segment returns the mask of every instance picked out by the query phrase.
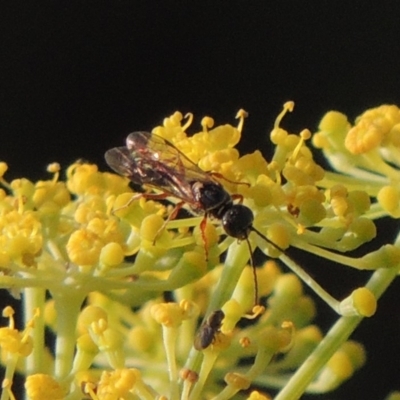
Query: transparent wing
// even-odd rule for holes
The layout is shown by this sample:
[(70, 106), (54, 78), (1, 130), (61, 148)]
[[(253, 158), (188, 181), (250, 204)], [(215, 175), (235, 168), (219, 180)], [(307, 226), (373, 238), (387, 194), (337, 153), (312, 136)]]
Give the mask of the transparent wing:
[(212, 180), (209, 174), (202, 170), (171, 143), (167, 140), (157, 135), (146, 132), (140, 131), (129, 134), (126, 140), (127, 147), (132, 153), (133, 157), (137, 156), (141, 158), (161, 164), (171, 171), (175, 171), (176, 174), (185, 175), (188, 180), (199, 181), (208, 181)]
[(119, 147), (108, 150), (105, 154), (105, 158), (108, 165), (119, 174), (127, 177), (133, 182), (139, 185), (148, 185), (177, 197), (189, 203), (193, 203), (192, 184), (195, 182), (214, 182), (210, 174), (203, 171), (174, 146), (173, 144), (158, 136), (147, 132), (133, 132), (126, 139), (127, 147)]

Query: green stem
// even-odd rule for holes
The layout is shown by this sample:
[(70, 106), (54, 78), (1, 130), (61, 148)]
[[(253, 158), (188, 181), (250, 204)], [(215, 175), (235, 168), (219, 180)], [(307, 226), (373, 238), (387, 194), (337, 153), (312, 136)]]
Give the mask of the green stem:
[(301, 267), (293, 260), (284, 254), (280, 255), (280, 260), (287, 266), (307, 285), (323, 300), (337, 313), (340, 314), (340, 302), (332, 296), (320, 285)]
[(372, 197), (376, 197), (379, 190), (386, 181), (384, 178), (381, 178), (376, 175), (377, 179), (375, 182), (370, 179), (367, 181), (363, 181), (358, 178), (337, 173), (328, 171), (325, 171), (324, 178), (318, 182), (318, 186), (326, 188), (330, 188), (338, 184), (345, 185), (349, 190), (361, 190), (366, 192)]
[[(229, 247), (220, 279), (216, 288), (214, 291), (206, 312), (206, 318), (214, 311), (220, 309), (223, 305), (231, 296), (243, 270), (246, 265), (250, 255), (246, 243), (239, 243), (235, 241)], [(202, 354), (193, 348), (191, 349), (185, 368), (194, 371), (199, 371)], [(201, 384), (197, 382), (190, 396), (190, 399), (195, 399), (192, 393), (200, 393)]]
[(76, 323), (85, 295), (77, 290), (74, 291), (73, 288), (63, 288), (65, 289), (57, 293), (52, 293), (55, 302), (55, 306), (57, 317), (57, 323), (56, 327), (57, 337), (55, 349), (55, 374), (56, 378), (61, 379), (66, 378), (72, 370), (74, 352), (75, 350)]
[(178, 330), (174, 327), (167, 327), (163, 325), (163, 334), (164, 346), (167, 359), (169, 377), (170, 385), (170, 400), (177, 400), (179, 397), (178, 376), (178, 372), (176, 362), (176, 341)]
[[(334, 325), (319, 345), (296, 372), (274, 400), (296, 400), (300, 398), (319, 371), (329, 360), (338, 349), (349, 337), (364, 317), (341, 317)], [(396, 267), (390, 268), (382, 268), (375, 271), (366, 286), (378, 299), (396, 277), (400, 268), (400, 264)]]
[(12, 388), (13, 378), (14, 378), (17, 364), (20, 358), (19, 358), (18, 354), (14, 353), (8, 353), (3, 362), (5, 364), (6, 368), (3, 380), (2, 381), (2, 388), (0, 400), (8, 400), (10, 399), (9, 392), (4, 387), (4, 383), (8, 381), (10, 383)]
[[(44, 365), (45, 339), (44, 307), (45, 305), (45, 290), (41, 288), (25, 288), (23, 294), (24, 325), (27, 326), (34, 318), (34, 328), (31, 334), (33, 341), (33, 349), (31, 354), (26, 358), (25, 365), (25, 371), (26, 375), (29, 375), (37, 373), (42, 373), (46, 371), (46, 366)], [(34, 316), (37, 308), (39, 311), (39, 315)]]
[(229, 247), (224, 264), (222, 273), (217, 286), (212, 297), (206, 313), (206, 317), (212, 312), (221, 308), (226, 301), (230, 298), (234, 290), (242, 272), (248, 261), (250, 255), (245, 242), (239, 243), (236, 241), (229, 246)]
[[(214, 311), (220, 309), (227, 300), (229, 299), (233, 292), (241, 274), (249, 258), (249, 252), (246, 243), (239, 243), (235, 241), (229, 247), (224, 264), (223, 270), (217, 286), (212, 295), (206, 314), (205, 313), (206, 318)], [(194, 371), (199, 371), (202, 354), (193, 348), (192, 348), (187, 361), (185, 368)], [(190, 400), (195, 400), (198, 398), (192, 394), (197, 393), (200, 390), (195, 387), (190, 396)]]

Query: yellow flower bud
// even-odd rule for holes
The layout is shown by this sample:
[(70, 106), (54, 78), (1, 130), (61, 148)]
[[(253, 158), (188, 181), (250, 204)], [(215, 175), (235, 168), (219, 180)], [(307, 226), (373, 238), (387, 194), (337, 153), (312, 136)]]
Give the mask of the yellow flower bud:
[(124, 258), (124, 253), (122, 248), (120, 244), (113, 242), (112, 242), (103, 247), (100, 253), (100, 261), (103, 265), (111, 267), (120, 265), (123, 262)]
[(244, 376), (240, 374), (232, 372), (230, 372), (225, 375), (224, 380), (225, 381), (227, 385), (232, 386), (234, 389), (239, 390), (245, 390), (249, 388), (251, 384), (250, 380)]
[(48, 375), (44, 374), (34, 374), (36, 375), (31, 375), (26, 378), (25, 387), (28, 396), (30, 400), (63, 400), (67, 394), (65, 389), (52, 377)]

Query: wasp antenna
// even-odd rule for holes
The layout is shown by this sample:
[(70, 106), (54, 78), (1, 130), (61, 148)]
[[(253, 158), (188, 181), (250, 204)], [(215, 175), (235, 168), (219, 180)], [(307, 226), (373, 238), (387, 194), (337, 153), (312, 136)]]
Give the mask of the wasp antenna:
[(227, 182), (238, 185), (244, 185), (248, 187), (252, 186), (247, 182), (236, 181), (226, 178), (223, 174), (216, 172), (209, 172), (210, 175), (214, 177), (219, 179), (224, 180)]
[(271, 240), (269, 239), (259, 231), (255, 228), (252, 225), (249, 229), (254, 232), (258, 235), (268, 243), (274, 247), (276, 249), (284, 254), (286, 254), (285, 250)]
[(255, 228), (251, 226), (249, 229), (257, 234), (276, 249), (283, 253), (280, 257), (281, 261), (289, 268), (306, 284), (323, 300), (336, 312), (340, 315), (348, 315), (343, 311), (342, 306), (344, 300), (341, 302), (337, 300), (324, 289), (298, 264), (290, 257), (287, 255), (285, 250), (275, 243), (269, 239)]
[(257, 306), (258, 304), (258, 281), (257, 276), (256, 269), (253, 257), (253, 254), (250, 242), (248, 238), (245, 239), (248, 246), (250, 257), (250, 262), (253, 273), (254, 287), (255, 285), (254, 294), (254, 306)]

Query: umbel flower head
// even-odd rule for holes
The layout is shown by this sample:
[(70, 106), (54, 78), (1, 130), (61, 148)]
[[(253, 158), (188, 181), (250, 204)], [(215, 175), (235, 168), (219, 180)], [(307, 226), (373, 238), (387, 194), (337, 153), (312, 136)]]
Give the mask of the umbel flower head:
[[(160, 187), (143, 187), (144, 192), (133, 192), (128, 178), (99, 170), (95, 165), (78, 162), (66, 169), (66, 181), (60, 180), (60, 167), (56, 162), (48, 167), (52, 179), (35, 182), (23, 178), (8, 182), (4, 177), (8, 165), (0, 162), (0, 287), (22, 298), (26, 328), (18, 332), (8, 307), (9, 328), (1, 328), (0, 343), (5, 371), (2, 399), (13, 398), (13, 377), (17, 371), (26, 375), (25, 391), (29, 399), (176, 399), (233, 398), (240, 392), (250, 399), (264, 399), (267, 395), (251, 390), (252, 384), (292, 391), (309, 389), (318, 392), (331, 390), (350, 377), (365, 361), (364, 349), (359, 345), (345, 340), (362, 318), (375, 312), (377, 298), (394, 277), (400, 258), (397, 246), (388, 245), (357, 259), (342, 254), (372, 240), (377, 235), (373, 219), (384, 214), (396, 215), (395, 207), (382, 200), (384, 190), (397, 192), (392, 175), (379, 190), (378, 183), (364, 190), (365, 182), (326, 171), (316, 163), (308, 146), (311, 133), (307, 130), (292, 135), (280, 127), (282, 116), (294, 106), (289, 101), (277, 119), (270, 136), (275, 152), (269, 163), (259, 151), (241, 156), (235, 147), (240, 139), (246, 113), (240, 110), (238, 125), (215, 125), (211, 117), (202, 118), (200, 132), (187, 136), (193, 117), (176, 112), (152, 132), (170, 142), (182, 155), (205, 171), (212, 171), (211, 179), (221, 183), (235, 202), (242, 202), (254, 215), (253, 226), (261, 235), (251, 232), (246, 240), (239, 241), (226, 234), (219, 221), (192, 214), (194, 204), (180, 204), (180, 199), (165, 195)], [(374, 270), (381, 268), (392, 273), (355, 290), (344, 300), (336, 300), (298, 266), (285, 252), (290, 245), (351, 267)], [(299, 278), (303, 280), (342, 317), (337, 334), (334, 344), (312, 322), (316, 312), (313, 300), (304, 292)], [(352, 158), (344, 143), (355, 142), (332, 124), (322, 124), (321, 131), (313, 139), (329, 155)], [(274, 261), (267, 261), (252, 272), (248, 264), (256, 247), (270, 257), (278, 257), (297, 274), (283, 273)], [(298, 369), (313, 350), (320, 351), (328, 348), (306, 375), (292, 375), (295, 383), (287, 382), (288, 374)], [(46, 326), (54, 332), (55, 348), (49, 353), (44, 339)], [(171, 218), (177, 205), (189, 211), (184, 218)], [(258, 293), (261, 303), (254, 308), (254, 292)], [(355, 162), (357, 169), (365, 169), (365, 164)], [(352, 131), (349, 126), (341, 122), (339, 127)], [(243, 329), (243, 319), (252, 321)], [(167, 179), (179, 179), (171, 173)], [(177, 162), (187, 162), (178, 156)]]

